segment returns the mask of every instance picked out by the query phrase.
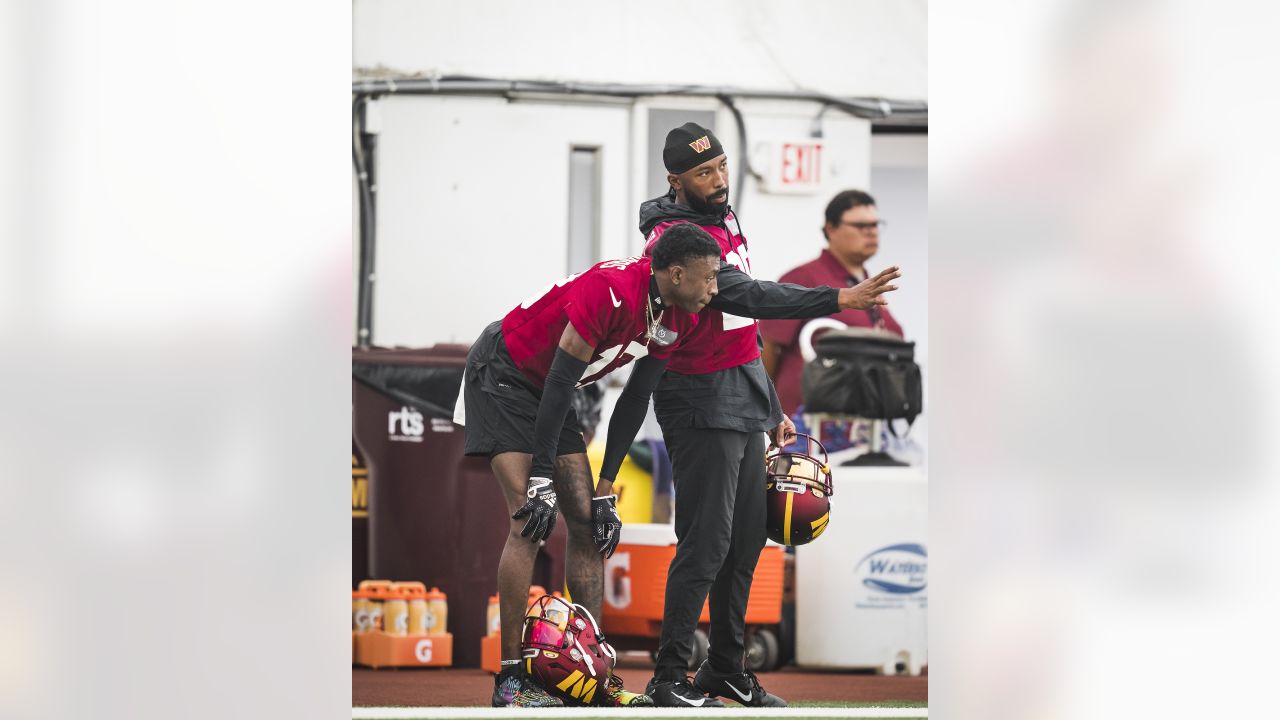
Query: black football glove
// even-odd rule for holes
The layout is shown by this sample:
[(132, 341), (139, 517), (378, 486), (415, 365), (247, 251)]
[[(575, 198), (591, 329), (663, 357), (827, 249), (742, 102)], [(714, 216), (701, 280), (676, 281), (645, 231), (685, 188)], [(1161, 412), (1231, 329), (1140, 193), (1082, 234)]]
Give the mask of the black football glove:
[(527, 537), (533, 542), (544, 541), (553, 532), (556, 522), (556, 511), (557, 499), (550, 478), (532, 477), (529, 480), (527, 493), (528, 501), (511, 517), (517, 520), (528, 517), (525, 526), (521, 532), (521, 537)]
[(619, 542), (622, 524), (616, 510), (616, 495), (592, 498), (593, 540), (599, 550), (606, 559), (612, 556)]

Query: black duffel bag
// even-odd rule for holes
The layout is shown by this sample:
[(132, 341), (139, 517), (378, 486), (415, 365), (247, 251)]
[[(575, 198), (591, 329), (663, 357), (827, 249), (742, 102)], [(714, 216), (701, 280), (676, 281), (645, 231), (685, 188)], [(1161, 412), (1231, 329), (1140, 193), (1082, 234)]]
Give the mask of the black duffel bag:
[(820, 336), (814, 344), (816, 358), (804, 366), (802, 381), (802, 391), (806, 412), (852, 415), (870, 419), (894, 420), (902, 418), (912, 422), (922, 409), (922, 385), (920, 368), (914, 361), (914, 344), (886, 331), (863, 328), (830, 331)]

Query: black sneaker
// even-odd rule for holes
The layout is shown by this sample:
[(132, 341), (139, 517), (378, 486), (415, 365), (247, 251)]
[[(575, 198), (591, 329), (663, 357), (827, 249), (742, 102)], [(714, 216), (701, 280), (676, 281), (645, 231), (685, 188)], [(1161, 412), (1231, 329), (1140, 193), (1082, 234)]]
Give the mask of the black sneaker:
[(696, 690), (686, 677), (675, 681), (658, 681), (655, 677), (647, 685), (645, 694), (652, 698), (657, 707), (725, 707), (722, 702), (713, 697), (708, 697)]
[(534, 680), (521, 671), (505, 676), (501, 675), (495, 676), (495, 686), (491, 700), (492, 707), (564, 707), (563, 701), (546, 693)]
[(787, 707), (786, 701), (765, 691), (761, 686), (755, 674), (749, 671), (738, 673), (720, 673), (713, 670), (707, 660), (703, 662), (697, 672), (693, 681), (694, 688), (710, 696), (721, 696), (738, 702), (743, 705), (761, 707)]

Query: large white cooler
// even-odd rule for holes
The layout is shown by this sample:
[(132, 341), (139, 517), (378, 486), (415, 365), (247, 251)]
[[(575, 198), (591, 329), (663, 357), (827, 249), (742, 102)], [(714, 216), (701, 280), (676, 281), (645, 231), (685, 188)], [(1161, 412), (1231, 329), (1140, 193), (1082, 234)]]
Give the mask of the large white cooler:
[(807, 668), (872, 668), (887, 674), (897, 673), (897, 666), (915, 676), (927, 662), (927, 479), (918, 467), (844, 467), (832, 465), (833, 489), (831, 520), (824, 534), (812, 543), (796, 548), (796, 664)]

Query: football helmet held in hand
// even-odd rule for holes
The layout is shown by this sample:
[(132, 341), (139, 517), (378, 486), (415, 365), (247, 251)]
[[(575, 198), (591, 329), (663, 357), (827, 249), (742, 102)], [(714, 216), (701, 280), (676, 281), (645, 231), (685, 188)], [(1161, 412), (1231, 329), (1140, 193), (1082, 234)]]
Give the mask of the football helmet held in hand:
[(767, 469), (766, 500), (768, 537), (778, 543), (791, 546), (807, 544), (822, 534), (830, 519), (830, 498), (832, 494), (832, 482), (826, 450), (818, 440), (808, 435), (798, 433), (797, 440), (803, 448), (798, 451), (778, 450), (766, 456)]

